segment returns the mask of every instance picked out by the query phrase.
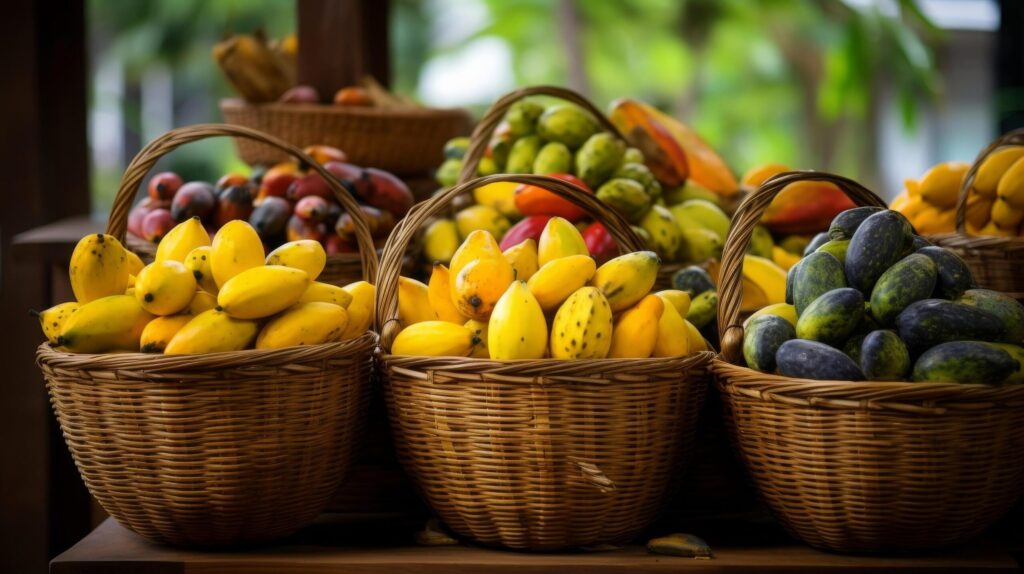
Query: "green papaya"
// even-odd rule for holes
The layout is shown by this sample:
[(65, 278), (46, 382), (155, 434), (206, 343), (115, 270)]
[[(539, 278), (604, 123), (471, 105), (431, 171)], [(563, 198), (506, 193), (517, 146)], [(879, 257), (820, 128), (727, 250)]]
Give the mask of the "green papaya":
[(902, 259), (883, 273), (876, 282), (871, 292), (870, 301), (871, 315), (881, 324), (887, 326), (892, 324), (900, 313), (913, 302), (929, 298), (934, 291), (937, 277), (937, 269), (932, 259), (923, 254), (913, 253)]
[(965, 291), (975, 286), (973, 276), (964, 261), (947, 249), (936, 246), (927, 246), (917, 250), (916, 253), (924, 254), (935, 262), (937, 269), (937, 280), (934, 297), (946, 299), (954, 299), (958, 297)]
[(574, 150), (578, 148), (600, 129), (596, 120), (589, 114), (577, 106), (569, 104), (548, 107), (540, 116), (537, 121), (536, 131), (543, 139), (562, 143)]
[(899, 211), (883, 210), (870, 215), (858, 226), (851, 239), (846, 253), (845, 268), (846, 277), (850, 286), (858, 289), (868, 297), (876, 281), (886, 270), (902, 258), (903, 254), (912, 244), (913, 233), (909, 222)]
[(683, 234), (677, 224), (673, 215), (667, 208), (654, 204), (641, 219), (639, 225), (649, 233), (651, 237), (650, 244), (654, 251), (665, 261), (673, 261), (679, 252), (683, 239)]
[(925, 299), (911, 304), (896, 317), (896, 330), (907, 346), (912, 357), (916, 357), (928, 349), (942, 343), (954, 341), (982, 341), (993, 342), (1001, 340), (1004, 335), (1004, 328), (999, 318), (987, 311), (971, 306), (940, 299)]
[(633, 163), (638, 164), (644, 164), (644, 155), (638, 148), (632, 147), (627, 147), (623, 155), (623, 164)]
[(510, 134), (514, 137), (518, 138), (532, 134), (535, 132), (538, 119), (543, 113), (545, 109), (543, 105), (533, 100), (528, 99), (524, 99), (515, 102), (510, 106), (504, 118), (509, 127)]
[(1007, 352), (1017, 363), (1017, 369), (1007, 377), (1003, 382), (1009, 384), (1020, 384), (1024, 383), (1024, 347), (1016, 345), (1001, 343), (987, 343), (991, 346)]
[(749, 254), (763, 257), (768, 259), (772, 259), (773, 255), (772, 251), (774, 246), (774, 241), (768, 229), (760, 225), (756, 225), (752, 230), (751, 236), (747, 251)]
[(793, 303), (799, 316), (817, 297), (832, 290), (847, 287), (843, 266), (832, 254), (824, 252), (814, 252), (802, 259), (793, 277)]
[(858, 355), (859, 364), (867, 380), (894, 381), (906, 380), (910, 370), (911, 365), (909, 352), (903, 342), (896, 333), (890, 330), (875, 330), (864, 336)]
[(816, 298), (799, 314), (796, 329), (797, 338), (816, 341), (836, 346), (840, 345), (853, 333), (860, 323), (863, 316), (864, 308), (863, 295), (856, 289), (845, 287), (829, 291)]
[(720, 259), (723, 248), (723, 239), (713, 231), (705, 228), (689, 226), (680, 226), (682, 238), (679, 253), (679, 260), (693, 262), (702, 262), (712, 259)]
[(625, 144), (609, 132), (601, 132), (593, 135), (584, 142), (575, 155), (576, 175), (593, 189), (599, 186), (610, 178), (616, 171), (621, 163), (625, 148)]
[(704, 292), (715, 290), (715, 285), (710, 276), (706, 270), (696, 265), (690, 265), (676, 271), (671, 278), (672, 288), (687, 292), (692, 299)]
[(821, 246), (831, 240), (827, 232), (822, 232), (815, 235), (806, 246), (802, 255), (806, 256), (818, 250)]
[(874, 206), (866, 206), (848, 209), (837, 215), (832, 221), (828, 231), (828, 234), (831, 240), (846, 240), (851, 239), (859, 226), (870, 216), (883, 210), (883, 208)]
[(537, 154), (533, 164), (533, 174), (542, 175), (568, 173), (572, 172), (572, 152), (564, 144), (557, 142), (548, 142), (541, 148)]
[(508, 162), (513, 140), (507, 135), (502, 136), (495, 136), (489, 144), (490, 155), (499, 169), (499, 171), (504, 170)]
[(712, 290), (708, 290), (691, 299), (691, 304), (687, 313), (686, 319), (699, 329), (710, 323), (715, 319), (717, 312), (718, 296), (716, 291)]
[(662, 195), (662, 190), (661, 185), (648, 167), (641, 163), (623, 163), (613, 175), (614, 178), (621, 178), (630, 179), (641, 183), (649, 196), (656, 199)]
[(969, 305), (989, 312), (999, 318), (1005, 331), (1003, 342), (1015, 345), (1024, 345), (1024, 306), (1014, 298), (996, 291), (985, 289), (968, 289), (956, 301), (962, 304)]
[(789, 322), (779, 316), (771, 315), (765, 315), (754, 318), (744, 329), (743, 353), (747, 366), (762, 372), (771, 373), (775, 371), (775, 359), (778, 349), (783, 343), (796, 337), (794, 328)]
[(776, 367), (779, 374), (790, 377), (820, 380), (841, 380), (856, 381), (863, 380), (864, 376), (859, 367), (849, 356), (830, 346), (820, 342), (797, 339), (793, 339), (783, 343), (779, 348), (776, 354)]
[(478, 176), (484, 176), (497, 174), (501, 171), (494, 159), (491, 157), (484, 156), (479, 160), (477, 171)]
[(438, 184), (444, 187), (452, 187), (457, 183), (459, 173), (462, 168), (462, 159), (446, 159), (436, 171), (435, 178)]
[(464, 156), (470, 144), (470, 138), (465, 136), (461, 136), (450, 139), (446, 142), (443, 149), (444, 159), (457, 159), (461, 160)]
[(600, 200), (620, 213), (629, 221), (635, 223), (646, 213), (651, 204), (651, 199), (644, 190), (641, 184), (633, 180), (622, 178), (614, 178), (601, 185), (597, 190), (596, 195)]
[(528, 174), (533, 172), (534, 163), (542, 143), (540, 138), (535, 135), (528, 135), (515, 140), (510, 150), (506, 166), (506, 172), (511, 174), (524, 173)]
[(917, 360), (914, 366), (912, 377), (913, 381), (936, 382), (995, 384), (1003, 382), (1016, 372), (1020, 364), (1006, 351), (983, 342), (973, 341), (953, 341), (937, 345), (924, 352)]

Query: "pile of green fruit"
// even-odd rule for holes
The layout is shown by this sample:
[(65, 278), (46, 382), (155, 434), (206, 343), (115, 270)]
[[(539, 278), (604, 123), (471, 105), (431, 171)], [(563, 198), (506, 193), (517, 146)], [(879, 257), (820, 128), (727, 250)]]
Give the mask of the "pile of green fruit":
[(1015, 299), (994, 291), (977, 288), (968, 268), (956, 255), (921, 238), (901, 213), (876, 207), (859, 207), (842, 212), (831, 222), (827, 242), (823, 242), (790, 269), (787, 279), (786, 305), (778, 305), (752, 316), (744, 327), (743, 355), (748, 366), (759, 371), (804, 379), (955, 382), (960, 383), (1024, 383), (1024, 307)]

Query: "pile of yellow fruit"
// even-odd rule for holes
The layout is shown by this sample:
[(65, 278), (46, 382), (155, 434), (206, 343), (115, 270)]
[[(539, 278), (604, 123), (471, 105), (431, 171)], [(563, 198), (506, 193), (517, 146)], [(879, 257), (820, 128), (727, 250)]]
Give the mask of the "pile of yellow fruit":
[[(965, 230), (969, 235), (1010, 237), (1024, 235), (1024, 146), (1004, 146), (992, 152), (979, 166), (966, 205)], [(948, 162), (934, 166), (919, 180), (906, 180), (906, 190), (894, 199), (890, 207), (904, 214), (911, 222), (919, 234), (932, 234), (955, 231), (956, 205), (963, 178), (971, 166), (963, 162)]]
[(59, 350), (77, 353), (103, 353), (129, 351), (171, 354), (191, 354), (312, 345), (354, 338), (366, 332), (372, 320), (375, 290), (368, 282), (357, 282), (343, 288), (316, 281), (326, 263), (326, 253), (318, 241), (303, 240), (286, 243), (265, 256), (263, 245), (255, 230), (245, 221), (235, 220), (223, 226), (211, 240), (198, 217), (176, 225), (159, 243), (154, 262), (146, 265), (111, 235), (91, 234), (79, 241), (70, 260), (70, 282), (77, 301), (60, 304), (39, 314), (44, 335)]
[(400, 276), (398, 294), (400, 331), (391, 347), (395, 355), (480, 357), (500, 360), (553, 358), (570, 359), (669, 357), (705, 350), (707, 345), (696, 327), (685, 319), (691, 300), (685, 291), (667, 290), (651, 294), (660, 262), (655, 252), (641, 251), (615, 257), (598, 267), (578, 229), (566, 219), (554, 217), (547, 222), (537, 242), (529, 238), (503, 252), (492, 234), (483, 230), (471, 231), (452, 257), (449, 266), (435, 264), (428, 284)]

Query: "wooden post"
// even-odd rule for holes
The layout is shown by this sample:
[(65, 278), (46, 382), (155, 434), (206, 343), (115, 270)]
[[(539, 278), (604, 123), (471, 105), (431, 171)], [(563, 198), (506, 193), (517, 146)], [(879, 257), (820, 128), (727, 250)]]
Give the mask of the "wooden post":
[(343, 87), (355, 84), (364, 76), (369, 75), (385, 86), (389, 85), (390, 75), (388, 28), (389, 0), (297, 0), (297, 22), (299, 42), (298, 69), (298, 83), (314, 86), (325, 102), (330, 101), (336, 91)]

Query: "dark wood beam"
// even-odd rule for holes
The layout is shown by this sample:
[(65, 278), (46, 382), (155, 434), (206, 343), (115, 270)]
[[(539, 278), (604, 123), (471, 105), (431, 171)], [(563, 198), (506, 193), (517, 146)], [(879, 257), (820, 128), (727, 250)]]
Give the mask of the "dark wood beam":
[(388, 26), (389, 0), (297, 0), (297, 21), (299, 44), (298, 69), (298, 83), (316, 87), (325, 101), (330, 101), (336, 91), (343, 87), (355, 84), (364, 76), (370, 75), (386, 87), (390, 81), (390, 56)]

